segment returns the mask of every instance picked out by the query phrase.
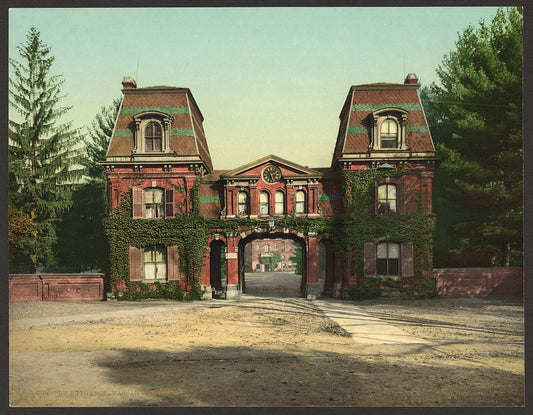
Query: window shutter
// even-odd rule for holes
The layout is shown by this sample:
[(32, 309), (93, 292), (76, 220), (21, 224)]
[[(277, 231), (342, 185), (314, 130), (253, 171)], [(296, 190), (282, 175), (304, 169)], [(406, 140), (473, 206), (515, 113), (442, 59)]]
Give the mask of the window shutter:
[(402, 277), (413, 277), (414, 273), (414, 264), (413, 243), (409, 242), (401, 245), (401, 273)]
[(403, 215), (406, 213), (405, 204), (406, 200), (405, 193), (405, 183), (401, 183), (397, 185), (397, 212), (399, 215)]
[(143, 191), (142, 189), (137, 187), (133, 187), (132, 190), (132, 197), (133, 213), (132, 217), (135, 218), (143, 218)]
[(376, 244), (369, 242), (364, 244), (364, 276), (376, 276)]
[(130, 277), (130, 281), (143, 281), (143, 250), (139, 248), (133, 246), (129, 246), (129, 263)]
[(179, 267), (180, 263), (179, 262), (179, 251), (177, 245), (167, 247), (167, 261), (168, 279), (169, 281), (174, 280), (179, 280), (180, 276)]
[(174, 193), (173, 189), (169, 189), (165, 190), (165, 217), (174, 217)]

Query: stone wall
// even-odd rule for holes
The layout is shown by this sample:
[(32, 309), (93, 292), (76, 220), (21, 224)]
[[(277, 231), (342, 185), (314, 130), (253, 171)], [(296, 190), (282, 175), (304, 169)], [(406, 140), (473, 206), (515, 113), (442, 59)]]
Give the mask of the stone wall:
[(436, 280), (437, 295), (443, 296), (523, 296), (523, 268), (457, 268), (455, 269), (437, 269), (433, 270), (433, 275)]
[(18, 274), (16, 275), (9, 275), (9, 296), (10, 302), (29, 301), (99, 301), (103, 300), (105, 295), (104, 286), (104, 274), (56, 274), (22, 275)]

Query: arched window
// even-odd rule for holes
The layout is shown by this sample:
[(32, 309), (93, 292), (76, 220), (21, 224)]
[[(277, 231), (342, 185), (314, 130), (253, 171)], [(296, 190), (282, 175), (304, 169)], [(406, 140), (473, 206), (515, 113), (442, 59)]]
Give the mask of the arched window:
[(377, 274), (384, 276), (395, 276), (399, 275), (399, 266), (400, 250), (400, 246), (395, 243), (385, 242), (377, 244)]
[(165, 280), (167, 277), (167, 271), (166, 248), (160, 245), (155, 245), (144, 249), (144, 280)]
[(154, 188), (148, 188), (144, 190), (145, 216), (145, 218), (164, 218), (164, 194), (162, 189)]
[(238, 194), (238, 214), (241, 215), (247, 215), (248, 213), (248, 195), (245, 191), (240, 191)]
[(268, 192), (264, 191), (261, 191), (259, 195), (259, 214), (262, 215), (269, 215), (270, 212), (269, 207), (269, 196)]
[(305, 192), (299, 189), (296, 193), (296, 213), (302, 214), (306, 212), (306, 201)]
[(145, 130), (145, 152), (158, 152), (162, 151), (162, 131), (161, 126), (158, 122), (151, 121), (146, 125)]
[(398, 125), (396, 121), (392, 119), (388, 118), (383, 121), (381, 125), (380, 134), (380, 148), (398, 148)]
[(379, 186), (378, 187), (378, 208), (377, 210), (378, 214), (386, 215), (393, 214), (397, 214), (397, 189), (396, 185), (390, 184), (384, 184)]
[(264, 247), (264, 251), (265, 253), (269, 253), (270, 251), (269, 247), (270, 248), (268, 244), (267, 243)]
[(281, 215), (285, 213), (284, 193), (281, 191), (276, 191), (275, 196), (275, 214), (279, 214)]

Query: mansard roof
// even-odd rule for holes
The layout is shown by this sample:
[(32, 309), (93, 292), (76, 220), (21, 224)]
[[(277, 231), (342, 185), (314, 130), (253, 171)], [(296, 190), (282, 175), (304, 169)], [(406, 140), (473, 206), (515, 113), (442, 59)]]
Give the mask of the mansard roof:
[(410, 154), (419, 154), (434, 155), (435, 150), (420, 99), (418, 93), (419, 83), (408, 83), (407, 78), (405, 84), (384, 83), (376, 83), (351, 86), (339, 117), (341, 123), (333, 156), (332, 167), (340, 159), (348, 159), (353, 155), (369, 153), (371, 122), (371, 114), (379, 110), (390, 108), (392, 111), (407, 112), (406, 141)]
[(203, 161), (208, 171), (214, 170), (203, 126), (203, 117), (189, 88), (161, 86), (138, 88), (134, 87), (122, 89), (123, 98), (106, 157), (107, 160), (123, 160), (128, 157), (132, 157), (134, 146), (134, 137), (136, 126), (134, 116), (142, 114), (166, 114), (172, 119), (169, 144), (171, 152), (165, 155), (166, 162), (186, 162)]

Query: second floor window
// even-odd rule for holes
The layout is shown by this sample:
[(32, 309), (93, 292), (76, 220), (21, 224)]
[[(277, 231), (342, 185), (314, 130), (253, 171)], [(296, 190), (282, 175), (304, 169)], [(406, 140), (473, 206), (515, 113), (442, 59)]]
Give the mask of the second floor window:
[(154, 188), (149, 188), (144, 190), (145, 216), (145, 218), (160, 218), (164, 217), (164, 194), (162, 189)]
[(162, 151), (162, 130), (160, 124), (152, 121), (147, 124), (145, 130), (145, 150), (148, 152)]
[(241, 215), (247, 215), (248, 213), (248, 195), (246, 192), (242, 191), (238, 193), (238, 214)]
[(301, 190), (300, 190), (296, 192), (296, 212), (297, 214), (301, 214), (305, 213), (306, 207), (305, 192)]
[(377, 204), (378, 202), (377, 210), (378, 214), (383, 215), (397, 214), (397, 189), (395, 185), (389, 184), (384, 184), (379, 186), (378, 187), (378, 197)]
[(259, 214), (262, 215), (267, 215), (270, 213), (269, 210), (269, 195), (267, 192), (263, 191), (259, 193)]
[(284, 210), (285, 210), (284, 201), (284, 193), (281, 191), (276, 191), (275, 196), (275, 213), (281, 215), (285, 213)]

